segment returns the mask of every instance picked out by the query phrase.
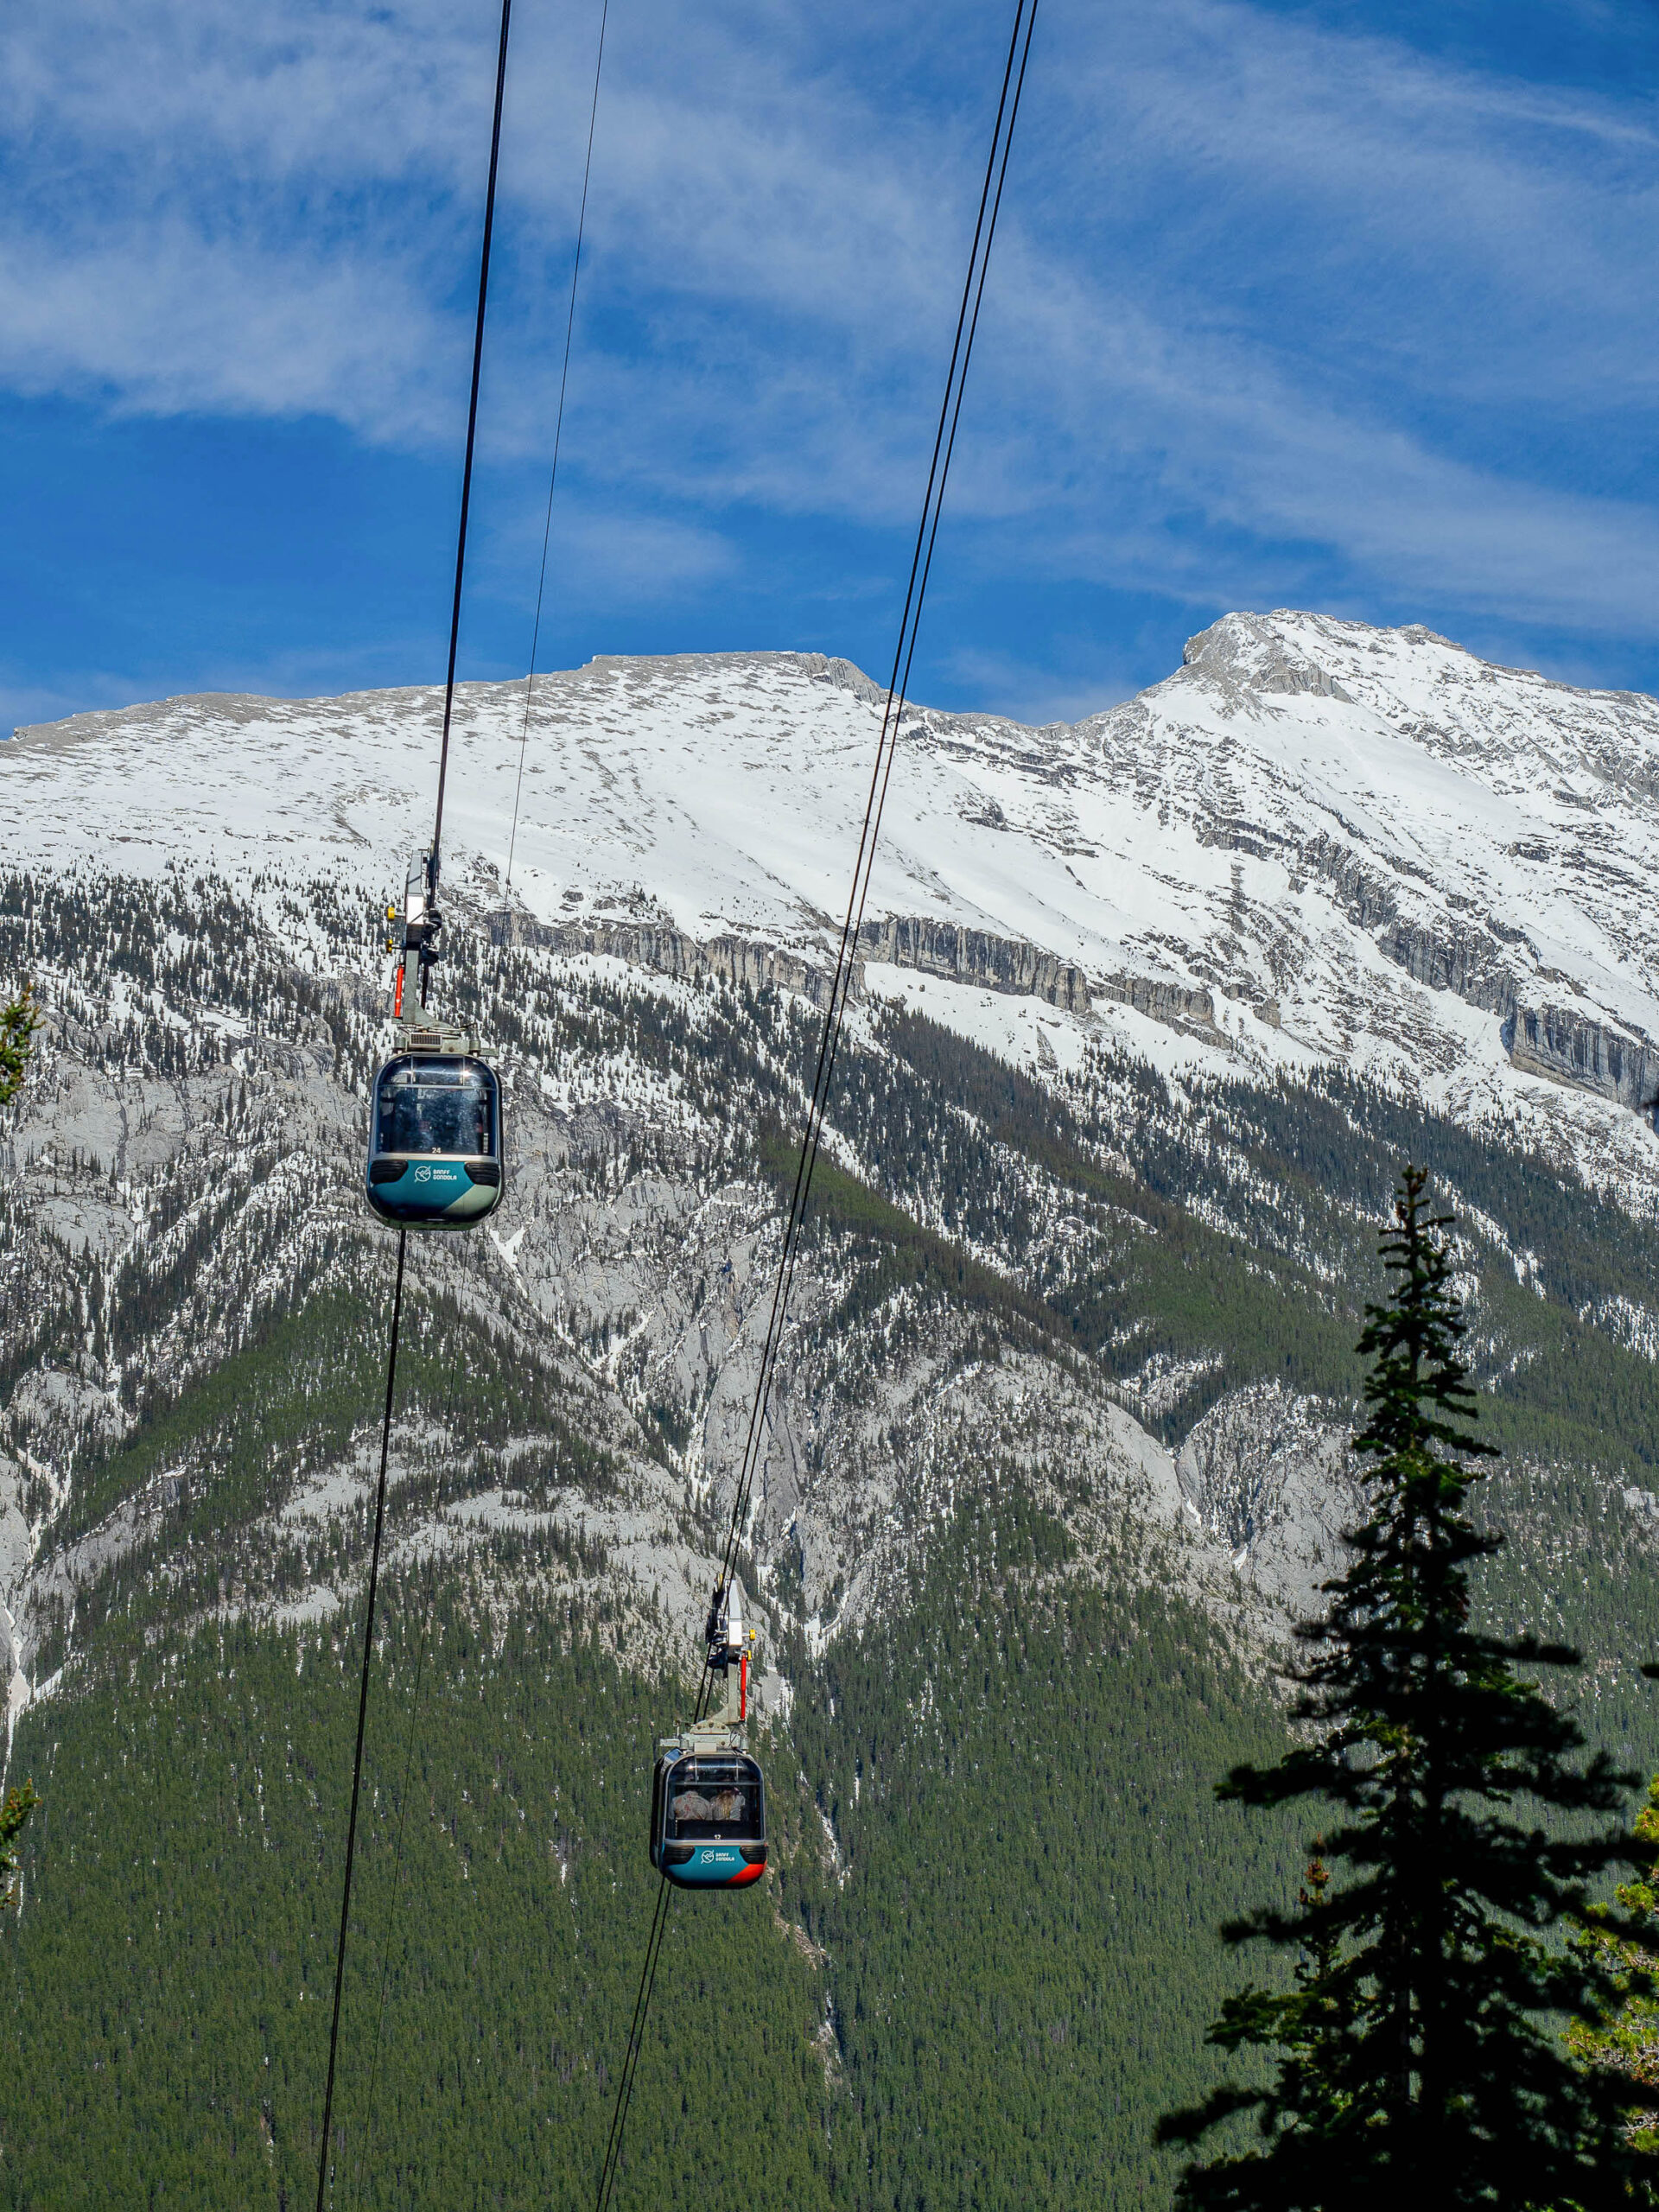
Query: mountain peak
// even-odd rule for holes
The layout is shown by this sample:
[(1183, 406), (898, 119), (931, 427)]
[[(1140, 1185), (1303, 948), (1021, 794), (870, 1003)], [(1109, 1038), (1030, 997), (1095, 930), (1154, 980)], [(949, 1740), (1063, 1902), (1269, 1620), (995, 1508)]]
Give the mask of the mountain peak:
[[(1287, 609), (1230, 613), (1188, 642), (1180, 670), (1129, 702), (1069, 728), (920, 709), (904, 725), (866, 917), (869, 988), (907, 990), (906, 967), (963, 991), (952, 1018), (998, 1051), (1032, 1052), (1036, 1041), (995, 995), (1033, 997), (1163, 1069), (1266, 1073), (1338, 1064), (1471, 1122), (1520, 1117), (1556, 1156), (1632, 1195), (1659, 1192), (1659, 1145), (1633, 1109), (1659, 1088), (1659, 931), (1645, 894), (1659, 860), (1659, 703), (1497, 668), (1417, 624), (1390, 630)], [(715, 941), (752, 947), (757, 972), (810, 978), (830, 952), (859, 833), (884, 692), (862, 670), (818, 653), (599, 658), (581, 670), (460, 689), (453, 744), (446, 880), (473, 912), (501, 908), (512, 841), (512, 903), (527, 924), (620, 946), (648, 911), (658, 956), (693, 964)], [(0, 748), (0, 861), (143, 878), (208, 866), (238, 884), (327, 882), (370, 912), (425, 837), (441, 690), (433, 685), (301, 702), (215, 695), (76, 717)]]

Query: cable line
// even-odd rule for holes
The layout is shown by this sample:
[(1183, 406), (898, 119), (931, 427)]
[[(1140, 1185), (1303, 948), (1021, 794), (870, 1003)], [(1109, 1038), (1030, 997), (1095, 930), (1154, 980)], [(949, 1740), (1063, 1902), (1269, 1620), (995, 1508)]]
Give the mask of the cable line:
[[(903, 713), (983, 296), (1037, 13), (1038, 0), (1018, 0), (912, 556), (845, 918), (842, 923), (794, 1184), (786, 1219), (728, 1531), (715, 1591), (716, 1607), (731, 1579), (758, 1465), (801, 1240), (802, 1227), (827, 1115), (829, 1096)], [(595, 2212), (606, 2212), (614, 2193), (626, 2126), (665, 1927), (669, 1885), (660, 1881), (595, 2202)], [(702, 1719), (713, 1685), (713, 1649), (705, 1660), (696, 1711)]]
[(415, 1666), (410, 1719), (406, 1732), (402, 1792), (399, 1799), (391, 1889), (384, 1929), (376, 2011), (375, 2037), (372, 2050), (365, 2108), (358, 2152), (353, 2166), (352, 2202), (361, 2203), (363, 2158), (372, 2143), (378, 2072), (389, 1989), (391, 1940), (400, 1906), (407, 1813), (419, 1716), (426, 1649), (436, 1592), (438, 1555), (435, 1542), (428, 1573), (428, 1585)]
[(569, 296), (535, 615), (527, 679), (524, 718), (503, 899), (510, 893), (533, 692), (535, 668), (543, 601), (552, 514), (571, 350), (599, 94), (608, 13), (608, 0), (603, 0), (594, 72), (586, 155)]
[[(325, 2212), (330, 2164), (330, 2140), (373, 1645), (373, 1631), (384, 1530), (391, 1432), (407, 1249), (407, 1230), (400, 1227), (388, 1358), (383, 1430), (368, 1581), (363, 1654), (319, 2160), (316, 2212)], [(502, 0), (460, 514), (434, 828), (425, 885), (429, 899), (436, 893), (465, 564), (511, 17), (512, 0)], [(424, 1006), (429, 960), (423, 953), (420, 966), (421, 1001)]]
[(374, 1618), (385, 1517), (390, 1445), (408, 1233), (400, 1230), (390, 1337), (381, 1446), (375, 1508), (340, 1918), (337, 1948), (316, 2199), (317, 2212), (324, 2212), (329, 2168), (330, 2136), (365, 1730), (372, 1659)]
[(431, 858), (431, 889), (436, 890), (454, 697), (491, 254), (509, 37), (512, 0), (502, 0), (492, 136), (481, 251), (473, 360), (456, 551), (455, 569)]
[[(377, 2091), (390, 1986), (390, 1958), (393, 1936), (401, 1908), (405, 1837), (415, 1751), (418, 1738), (425, 1662), (435, 1607), (441, 1556), (440, 1545), (435, 1537), (428, 1563), (405, 1740), (402, 1790), (398, 1801), (391, 1879), (383, 1930), (375, 2023), (365, 2109), (353, 2170), (350, 2202), (356, 2206), (363, 2201), (363, 2162), (372, 2145), (377, 2109)], [(448, 1364), (448, 1386), (442, 1414), (442, 1433), (453, 1434), (462, 1392), (461, 1360), (454, 1356)], [(431, 1510), (435, 1525), (440, 1522), (443, 1500), (443, 1464), (441, 1457), (433, 1477)]]
[[(520, 752), (506, 871), (506, 888), (510, 889), (548, 560), (551, 517), (562, 435), (608, 11), (608, 0), (602, 2), (562, 366)], [(435, 1598), (437, 1554), (434, 1550), (416, 1653), (394, 1853), (392, 1887), (383, 1936), (378, 1993), (364, 2131), (365, 2145), (372, 2135), (389, 1982), (391, 1944), (399, 1897), (409, 1797), (426, 1653)], [(476, 414), (495, 175), (502, 105), (502, 84), (508, 21), (504, 9), (479, 306), (467, 461), (463, 475), (463, 496), (450, 652), (450, 683), (446, 694), (445, 736), (447, 741), (455, 658), (472, 452), (472, 430)], [(441, 762), (439, 809), (441, 819), (443, 767)], [(360, 2183), (361, 2149), (354, 2175)], [(452, 1410), (455, 1376), (451, 1369)]]
[(673, 1892), (665, 1877), (661, 1875), (634, 2005), (623, 2067), (618, 2081), (618, 2089), (595, 2199), (595, 2212), (604, 2212), (611, 2202), (620, 2166), (623, 2137), (662, 1942), (666, 1929), (668, 1910)]
[[(909, 683), (921, 614), (956, 439), (1039, 1), (1018, 0), (993, 135), (915, 544), (845, 918), (842, 929), (802, 1143), (721, 1573), (722, 1585), (730, 1578), (761, 1452), (770, 1396), (798, 1253), (802, 1224), (822, 1139), (830, 1087)], [(702, 1695), (706, 1697), (712, 1675), (705, 1665)]]

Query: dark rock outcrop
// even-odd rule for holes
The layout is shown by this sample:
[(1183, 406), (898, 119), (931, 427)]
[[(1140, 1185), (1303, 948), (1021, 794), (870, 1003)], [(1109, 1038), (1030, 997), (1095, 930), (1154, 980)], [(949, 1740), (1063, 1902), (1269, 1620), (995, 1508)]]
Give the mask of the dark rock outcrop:
[(1040, 998), (1050, 1004), (1080, 1014), (1089, 1012), (1092, 993), (1089, 981), (1083, 969), (1024, 941), (1006, 939), (982, 931), (920, 917), (900, 917), (864, 923), (859, 942), (867, 958), (984, 988)]
[[(1027, 942), (922, 917), (897, 917), (864, 923), (849, 995), (855, 1001), (865, 996), (864, 961), (870, 958), (926, 975), (1018, 996), (1029, 996), (1074, 1014), (1087, 1015), (1096, 998), (1124, 1004), (1168, 1026), (1210, 1035), (1217, 1035), (1211, 993), (1164, 979), (1128, 973), (1090, 979), (1083, 969)], [(734, 985), (771, 986), (799, 993), (821, 1007), (828, 1004), (832, 972), (829, 961), (814, 962), (771, 944), (727, 933), (702, 942), (658, 918), (640, 922), (601, 919), (542, 923), (519, 912), (497, 910), (484, 918), (492, 944), (533, 944), (564, 954), (603, 954), (688, 981), (713, 976)]]
[[(777, 946), (728, 934), (701, 942), (666, 922), (577, 921), (543, 924), (520, 912), (498, 910), (486, 918), (491, 942), (497, 944), (532, 944), (565, 954), (588, 953), (612, 957), (686, 981), (713, 976), (735, 986), (772, 987), (799, 993), (821, 1007), (829, 1003), (832, 976), (830, 964), (812, 963)], [(855, 961), (850, 995), (855, 1000), (863, 995), (862, 963)]]
[[(1659, 1049), (1651, 1041), (1549, 1001), (1537, 987), (1567, 983), (1559, 971), (1537, 965), (1537, 954), (1522, 931), (1503, 928), (1488, 917), (1465, 925), (1446, 917), (1432, 924), (1402, 915), (1397, 893), (1386, 874), (1347, 847), (1323, 836), (1301, 848), (1300, 864), (1323, 878), (1345, 913), (1370, 932), (1382, 954), (1427, 988), (1450, 990), (1471, 1006), (1498, 1016), (1503, 1045), (1516, 1068), (1617, 1101), (1639, 1112), (1649, 1111), (1659, 1086)], [(1531, 976), (1516, 976), (1516, 965), (1535, 969)]]
[(1090, 978), (1083, 969), (1027, 943), (924, 917), (899, 917), (864, 924), (860, 945), (866, 957), (982, 988), (1037, 998), (1072, 1013), (1086, 1015), (1097, 998), (1127, 1005), (1170, 1027), (1217, 1035), (1211, 992), (1165, 979), (1128, 974)]
[(1525, 1071), (1545, 1076), (1612, 1098), (1640, 1113), (1651, 1112), (1659, 1086), (1659, 1052), (1647, 1041), (1623, 1034), (1598, 1021), (1557, 1007), (1528, 1007), (1517, 1004), (1504, 1024), (1503, 1037), (1512, 1064)]

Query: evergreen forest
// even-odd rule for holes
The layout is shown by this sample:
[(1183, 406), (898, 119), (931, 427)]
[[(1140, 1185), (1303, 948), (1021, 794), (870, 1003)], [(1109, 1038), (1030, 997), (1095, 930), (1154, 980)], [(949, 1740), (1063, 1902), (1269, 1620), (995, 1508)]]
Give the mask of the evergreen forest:
[[(784, 1394), (798, 1465), (790, 1514), (758, 1525), (741, 1566), (766, 1618), (765, 1668), (786, 1686), (755, 1732), (770, 1783), (772, 1866), (753, 1892), (675, 1899), (626, 2135), (618, 2202), (699, 2202), (713, 2191), (858, 2212), (1168, 2205), (1179, 2160), (1154, 2141), (1159, 2115), (1209, 2094), (1220, 2064), (1204, 2038), (1236, 1974), (1214, 1930), (1246, 1904), (1294, 1897), (1309, 1840), (1295, 1816), (1249, 1815), (1212, 1793), (1229, 1768), (1281, 1756), (1287, 1727), (1262, 1600), (1227, 1564), (1251, 1528), (1160, 1525), (1084, 1484), (1109, 1408), (1169, 1452), (1250, 1389), (1351, 1428), (1377, 1230), (1404, 1159), (1459, 1213), (1481, 1433), (1503, 1454), (1478, 1508), (1507, 1540), (1473, 1581), (1483, 1623), (1580, 1643), (1587, 1664), (1560, 1693), (1619, 1764), (1659, 1770), (1659, 1693), (1640, 1676), (1659, 1611), (1659, 1232), (1497, 1129), (1483, 1137), (1346, 1077), (1178, 1084), (1105, 1049), (1042, 1083), (916, 1011), (867, 1007), (839, 1061)], [(0, 1435), (41, 1535), (9, 1775), (39, 1789), (0, 1945), (0, 2202), (9, 2207), (308, 2206), (314, 2197), (368, 1535), (364, 1456), (378, 1435), (391, 1249), (357, 1209), (353, 1146), (380, 1019), (367, 994), (302, 969), (210, 879), (135, 893), (12, 877), (0, 886), (7, 957), (29, 946), (50, 1022), (37, 1111), (87, 1133), (36, 1146), (0, 1197)], [(711, 1557), (720, 1534), (719, 1471), (703, 1464), (713, 1388), (686, 1358), (647, 1357), (645, 1308), (551, 1286), (481, 1236), (416, 1266), (408, 1303), (337, 2102), (336, 2206), (577, 2207), (592, 2200), (655, 1886), (644, 1830), (653, 1738), (686, 1717), (702, 1586), (671, 1605), (640, 1548)], [(572, 963), (464, 933), (450, 972), (508, 1077), (526, 1221), (551, 1238), (580, 1217), (559, 1281), (597, 1281), (596, 1249), (687, 1274), (685, 1344), (730, 1294), (673, 1224), (728, 1205), (731, 1246), (776, 1232), (817, 1039), (812, 1007), (780, 994)], [(879, 1512), (827, 1566), (812, 1502), (844, 1466), (893, 1474)], [(362, 930), (325, 887), (269, 883), (341, 968)], [(109, 1096), (128, 1117), (120, 1151), (77, 1100)], [(995, 1421), (942, 1412), (995, 1386)], [(140, 1143), (184, 1102), (177, 1141)]]

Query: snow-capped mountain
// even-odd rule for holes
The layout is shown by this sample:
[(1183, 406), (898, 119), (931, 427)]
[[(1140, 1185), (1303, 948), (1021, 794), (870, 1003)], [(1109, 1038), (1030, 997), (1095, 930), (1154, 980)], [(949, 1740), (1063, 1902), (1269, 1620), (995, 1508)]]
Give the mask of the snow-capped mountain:
[[(1027, 1428), (1096, 1440), (1058, 1484), (1129, 1487), (1160, 1526), (1192, 1523), (1275, 1592), (1304, 1602), (1353, 1501), (1333, 1471), (1332, 1420), (1211, 1332), (1170, 1335), (1125, 1288), (1120, 1229), (1149, 1189), (1178, 1189), (1191, 1221), (1332, 1284), (1347, 1279), (1391, 1173), (1367, 1098), (1446, 1116), (1488, 1149), (1548, 1160), (1642, 1221), (1659, 1205), (1659, 1145), (1644, 1108), (1659, 1078), (1659, 935), (1637, 895), (1659, 840), (1659, 703), (1493, 668), (1436, 636), (1287, 613), (1230, 616), (1196, 639), (1166, 683), (1074, 728), (912, 709), (905, 717), (864, 925), (849, 1047), (866, 1072), (831, 1111), (830, 1155), (919, 1226), (1098, 1337), (1099, 1379), (1040, 1365), (1015, 1392)], [(730, 1478), (761, 1328), (773, 1201), (753, 1179), (755, 1116), (794, 1125), (798, 1048), (823, 996), (881, 726), (882, 695), (849, 664), (799, 654), (630, 660), (460, 692), (448, 789), (445, 873), (468, 1010), (502, 1054), (516, 1135), (512, 1195), (486, 1249), (525, 1360), (550, 1356), (586, 1402), (585, 1433), (669, 1457), (639, 1476), (679, 1535), (633, 1546), (646, 1584), (691, 1585), (689, 1523)], [(7, 1417), (19, 1475), (1, 1529), (0, 1594), (66, 1591), (85, 1560), (47, 1566), (86, 1459), (130, 1431), (146, 1398), (233, 1355), (259, 1310), (309, 1278), (321, 1240), (364, 1236), (350, 1184), (362, 1086), (386, 1033), (377, 910), (428, 833), (442, 694), (423, 689), (313, 701), (185, 697), (22, 731), (0, 749), (0, 878), (10, 879), (4, 957), (36, 973), (49, 1022), (40, 1070), (10, 1132), (22, 1236), (46, 1237), (17, 1280), (43, 1283), (77, 1246), (101, 1272), (79, 1291), (77, 1375), (24, 1371)], [(893, 1573), (892, 1529), (925, 1520), (962, 1435), (1008, 1434), (1008, 1392), (968, 1372), (937, 1396), (944, 1338), (906, 1357), (890, 1347), (904, 1294), (855, 1355), (833, 1332), (785, 1382), (753, 1534), (762, 1560), (789, 1557), (810, 1605), (868, 1606)], [(1458, 1200), (1502, 1270), (1646, 1365), (1659, 1338), (1659, 1290), (1627, 1256), (1585, 1281), (1565, 1233), (1476, 1190), (1465, 1165)], [(999, 1141), (954, 1172), (942, 1162), (948, 1128), (1001, 1126), (890, 1026), (920, 1014), (1031, 1079), (1077, 1165)], [(1335, 1143), (1366, 1154), (1309, 1214), (1270, 1099), (1281, 1081), (1357, 1084)], [(596, 1143), (650, 1147), (664, 1172), (647, 1201), (594, 1164)], [(175, 1304), (112, 1361), (117, 1309), (149, 1276)], [(880, 1136), (880, 1090), (921, 1083), (899, 1149)], [(836, 1309), (838, 1262), (803, 1287), (806, 1333)], [(1539, 1346), (1493, 1321), (1490, 1355), (1523, 1372)], [(771, 983), (783, 995), (772, 1016), (704, 994)], [(733, 1056), (750, 1071), (723, 1096), (701, 1064)], [(1123, 1179), (1120, 1201), (1078, 1198), (1101, 1171)], [(667, 1058), (635, 1022), (680, 1028)], [(80, 1529), (99, 1559), (133, 1539)]]
[[(749, 2021), (756, 2110), (804, 2082), (809, 2126), (866, 2186), (877, 2136), (925, 2142), (938, 2112), (932, 2056), (898, 2104), (894, 2053), (924, 2034), (965, 2068), (973, 2174), (943, 2167), (883, 2196), (1076, 2202), (1102, 2168), (1138, 2174), (1174, 2075), (1203, 2082), (1217, 1919), (1266, 1891), (1261, 1855), (1210, 1802), (1215, 1777), (1283, 1735), (1273, 1691), (1289, 1620), (1314, 1610), (1363, 1500), (1349, 1445), (1379, 1231), (1402, 1164), (1418, 1160), (1459, 1222), (1467, 1348), (1495, 1459), (1483, 1510), (1510, 1540), (1482, 1572), (1484, 1617), (1585, 1646), (1579, 1708), (1624, 1765), (1659, 1765), (1647, 1683), (1659, 1591), (1659, 1149), (1646, 1110), (1659, 1026), (1652, 927), (1637, 899), (1654, 836), (1659, 706), (1490, 668), (1440, 639), (1287, 614), (1227, 617), (1164, 684), (1073, 728), (907, 713), (741, 1559), (775, 1836), (766, 1912), (737, 1923), (702, 1985)], [(428, 689), (325, 701), (179, 699), (27, 731), (0, 747), (0, 987), (27, 973), (45, 1020), (23, 1092), (0, 1116), (0, 1656), (9, 1643), (8, 1752), (46, 1800), (28, 1834), (5, 2145), (54, 2187), (97, 2111), (108, 2169), (176, 2190), (186, 2144), (204, 2202), (290, 2202), (315, 2180), (314, 2080), (333, 1965), (396, 1245), (361, 1198), (366, 1090), (390, 1036), (380, 906), (429, 831), (440, 695)], [(388, 2166), (385, 2187), (436, 2201), (465, 2173), (549, 2203), (602, 2141), (648, 1900), (642, 1842), (652, 1735), (682, 1721), (747, 1427), (826, 986), (881, 721), (876, 689), (842, 662), (755, 654), (624, 662), (461, 694), (446, 810), (447, 947), (435, 1003), (483, 1037), (506, 1096), (506, 1190), (480, 1232), (409, 1243), (364, 1799), (366, 1895), (409, 1890), (413, 1949), (380, 1990), (404, 2140), (454, 2142), (458, 2105), (486, 2115), (442, 2183)], [(1044, 2173), (1027, 2186), (980, 2125), (1009, 2070), (1042, 2084)], [(675, 2082), (730, 2086), (705, 2005), (672, 2005)], [(352, 2084), (374, 2073), (365, 1918), (346, 2012)], [(696, 2187), (714, 2140), (696, 2119), (683, 2139)]]
[[(903, 995), (912, 971), (970, 987), (929, 997), (935, 1014), (1033, 1064), (1075, 1065), (1079, 1030), (1107, 1034), (1160, 1067), (1267, 1072), (1335, 1064), (1419, 1097), (1470, 1125), (1504, 1123), (1643, 1208), (1659, 1196), (1659, 1154), (1645, 1116), (1659, 1080), (1659, 930), (1640, 895), (1659, 855), (1659, 703), (1493, 667), (1433, 634), (1281, 613), (1229, 616), (1189, 643), (1181, 670), (1128, 702), (1070, 728), (910, 709), (900, 738), (861, 948), (873, 994)], [(448, 887), (475, 912), (503, 908), (511, 847), (512, 930), (563, 950), (601, 949), (677, 972), (767, 973), (810, 989), (831, 956), (870, 776), (882, 699), (858, 671), (815, 656), (762, 653), (594, 663), (524, 683), (465, 685), (457, 709), (446, 824)], [(364, 904), (397, 886), (430, 816), (440, 693), (421, 689), (311, 702), (186, 697), (21, 731), (0, 753), (0, 859), (12, 866), (140, 876), (210, 865), (282, 930), (282, 884), (323, 879)]]

